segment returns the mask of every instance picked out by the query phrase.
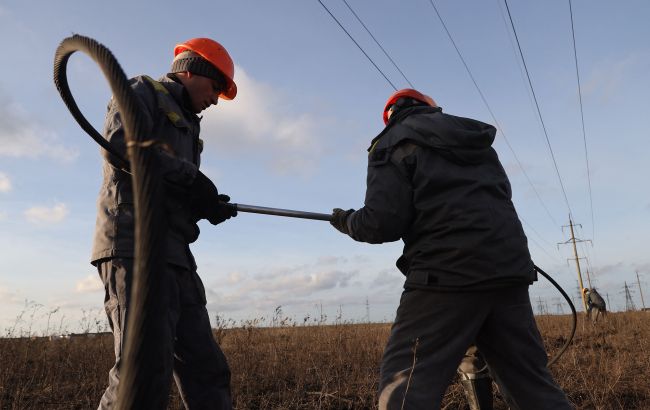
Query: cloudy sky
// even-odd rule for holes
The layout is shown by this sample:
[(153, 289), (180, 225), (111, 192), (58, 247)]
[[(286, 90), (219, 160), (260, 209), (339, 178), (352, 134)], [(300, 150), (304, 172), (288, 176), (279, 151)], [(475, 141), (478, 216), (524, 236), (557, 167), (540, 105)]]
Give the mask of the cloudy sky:
[[(0, 330), (44, 324), (54, 311), (59, 328), (75, 330), (91, 315), (101, 317), (103, 290), (89, 259), (101, 173), (101, 159), (97, 145), (81, 131), (60, 99), (52, 81), (52, 59), (59, 42), (74, 32), (94, 38), (110, 48), (128, 75), (162, 76), (169, 67), (174, 44), (199, 35), (216, 39), (228, 49), (236, 64), (237, 100), (222, 102), (205, 113), (202, 123), (205, 146), (202, 169), (237, 203), (329, 213), (333, 207), (358, 208), (364, 201), (367, 143), (382, 130), (381, 109), (393, 89), (316, 0), (158, 2), (0, 0), (0, 43), (3, 54), (0, 81)], [(650, 69), (650, 3), (644, 0), (620, 2), (574, 0), (573, 9), (586, 138), (583, 134), (568, 2), (508, 2), (548, 136), (548, 144), (524, 71), (503, 0), (435, 0), (438, 10), (489, 106), (488, 110), (428, 0), (388, 1), (346, 0), (404, 73), (404, 79), (341, 0), (323, 1), (398, 89), (409, 84), (430, 95), (449, 113), (498, 124), (500, 132), (494, 145), (512, 180), (515, 204), (524, 223), (534, 260), (575, 296), (577, 279), (570, 246), (566, 245), (569, 207), (578, 226), (575, 235), (587, 241), (578, 246), (582, 264), (615, 310), (625, 308), (624, 283), (629, 283), (636, 306), (641, 305), (635, 271), (650, 300), (650, 260), (647, 243), (650, 229), (649, 142), (645, 120), (649, 111)], [(325, 222), (243, 214), (217, 228), (201, 222), (202, 237), (192, 246), (206, 287), (211, 315), (240, 320), (272, 316), (277, 306), (298, 321), (323, 314), (355, 320), (391, 320), (404, 282), (394, 265), (402, 244), (367, 245), (342, 236)], [(100, 130), (110, 91), (96, 64), (79, 52), (71, 58), (67, 73), (75, 96), (86, 117)], [(542, 300), (551, 312), (560, 311), (559, 294), (543, 279), (531, 288), (535, 306)], [(548, 147), (549, 142), (559, 170), (559, 178)], [(586, 157), (588, 161), (592, 195), (590, 200)]]

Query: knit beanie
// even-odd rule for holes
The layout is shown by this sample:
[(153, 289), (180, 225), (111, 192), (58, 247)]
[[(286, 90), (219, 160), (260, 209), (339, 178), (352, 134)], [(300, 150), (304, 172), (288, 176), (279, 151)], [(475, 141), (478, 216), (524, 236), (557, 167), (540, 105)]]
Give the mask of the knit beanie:
[(207, 60), (200, 56), (199, 54), (188, 50), (178, 54), (171, 65), (170, 73), (186, 72), (185, 71), (198, 75), (210, 78), (215, 80), (222, 84), (226, 83), (225, 78), (219, 70)]

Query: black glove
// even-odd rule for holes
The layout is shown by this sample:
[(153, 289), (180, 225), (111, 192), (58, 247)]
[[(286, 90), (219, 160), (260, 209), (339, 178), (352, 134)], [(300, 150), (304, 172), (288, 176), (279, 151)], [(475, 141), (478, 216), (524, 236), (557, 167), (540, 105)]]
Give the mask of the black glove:
[(213, 205), (207, 217), (206, 218), (211, 224), (216, 225), (222, 222), (233, 217), (237, 216), (237, 210), (234, 205), (229, 204), (230, 198), (228, 195), (223, 194), (219, 194), (217, 203)]
[(222, 222), (231, 217), (236, 216), (237, 212), (233, 206), (226, 204), (231, 200), (228, 195), (219, 194), (218, 189), (210, 179), (201, 172), (199, 170), (190, 188), (190, 205), (193, 216), (197, 219), (206, 219), (214, 225)]
[(347, 222), (348, 216), (356, 211), (353, 209), (345, 210), (338, 208), (334, 208), (332, 214), (332, 218), (330, 221), (331, 225), (341, 232), (345, 234), (349, 235), (348, 227)]

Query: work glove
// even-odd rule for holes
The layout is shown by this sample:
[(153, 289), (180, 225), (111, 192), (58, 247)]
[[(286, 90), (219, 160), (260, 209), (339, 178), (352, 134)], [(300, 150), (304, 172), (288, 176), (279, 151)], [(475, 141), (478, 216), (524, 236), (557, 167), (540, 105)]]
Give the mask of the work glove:
[(206, 218), (212, 225), (216, 225), (223, 222), (228, 219), (237, 216), (237, 210), (234, 205), (229, 204), (230, 198), (228, 195), (223, 194), (219, 194), (217, 197), (218, 201), (213, 207)]
[(344, 210), (339, 208), (334, 208), (332, 214), (332, 218), (329, 223), (338, 230), (344, 234), (349, 235), (347, 220), (349, 215), (356, 211), (353, 209)]
[(227, 203), (231, 200), (228, 195), (219, 194), (218, 189), (210, 179), (201, 172), (199, 170), (190, 188), (190, 207), (194, 217), (198, 220), (201, 219), (207, 219), (211, 224), (216, 225), (232, 217), (238, 215), (236, 209)]

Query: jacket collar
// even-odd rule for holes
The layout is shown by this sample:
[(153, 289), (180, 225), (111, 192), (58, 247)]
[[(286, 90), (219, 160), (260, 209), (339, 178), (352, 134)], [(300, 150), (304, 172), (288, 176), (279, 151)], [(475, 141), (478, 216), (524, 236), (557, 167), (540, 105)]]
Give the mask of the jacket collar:
[(169, 73), (165, 76), (161, 77), (158, 81), (169, 91), (172, 96), (178, 103), (181, 108), (189, 114), (195, 117), (200, 121), (201, 117), (192, 112), (191, 106), (191, 102), (189, 94), (187, 90), (182, 83), (178, 77), (173, 73)]

